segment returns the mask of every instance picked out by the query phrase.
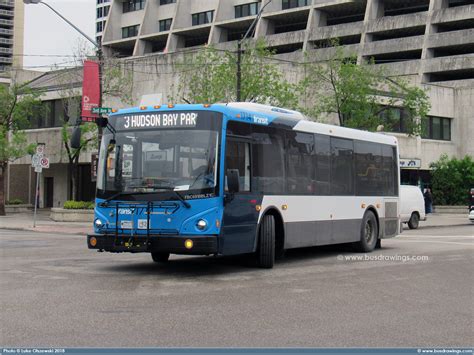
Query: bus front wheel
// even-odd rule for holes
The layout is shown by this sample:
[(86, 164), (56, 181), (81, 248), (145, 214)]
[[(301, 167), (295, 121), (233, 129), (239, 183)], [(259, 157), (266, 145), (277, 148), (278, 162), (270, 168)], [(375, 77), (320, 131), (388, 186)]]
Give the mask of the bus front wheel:
[(259, 232), (258, 245), (257, 255), (258, 263), (259, 267), (264, 268), (273, 268), (275, 260), (275, 221), (274, 216), (270, 215), (265, 215), (262, 220)]
[(359, 252), (370, 252), (374, 250), (377, 244), (378, 238), (378, 226), (376, 217), (372, 211), (367, 211), (364, 216), (361, 225), (360, 236), (360, 240), (356, 243), (356, 247)]
[(152, 252), (151, 254), (152, 258), (153, 261), (157, 263), (166, 263), (171, 255), (168, 253), (166, 253)]

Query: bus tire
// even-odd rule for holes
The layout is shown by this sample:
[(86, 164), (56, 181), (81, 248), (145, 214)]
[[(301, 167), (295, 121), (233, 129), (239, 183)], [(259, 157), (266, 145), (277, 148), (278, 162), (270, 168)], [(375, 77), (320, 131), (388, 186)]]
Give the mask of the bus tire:
[(265, 215), (262, 220), (261, 225), (259, 230), (259, 234), (257, 256), (258, 266), (262, 268), (273, 268), (275, 260), (275, 223), (274, 216), (270, 215)]
[(367, 211), (364, 215), (361, 225), (360, 236), (360, 241), (356, 243), (356, 247), (359, 252), (370, 252), (374, 250), (377, 244), (378, 238), (378, 226), (376, 217), (372, 211)]
[(155, 263), (164, 263), (168, 262), (169, 256), (170, 258), (170, 253), (157, 252), (153, 252), (151, 253), (152, 259)]
[(413, 212), (408, 222), (408, 227), (411, 229), (416, 229), (418, 228), (420, 219), (418, 213), (414, 212)]

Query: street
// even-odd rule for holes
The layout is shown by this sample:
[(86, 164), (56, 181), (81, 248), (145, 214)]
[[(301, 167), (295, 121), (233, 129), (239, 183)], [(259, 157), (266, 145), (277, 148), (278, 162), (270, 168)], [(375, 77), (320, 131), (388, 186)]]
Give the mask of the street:
[[(467, 225), (407, 230), (397, 238), (383, 241), (382, 248), (366, 255), (353, 253), (347, 246), (324, 247), (288, 251), (272, 270), (256, 269), (247, 258), (226, 258), (173, 256), (167, 265), (154, 264), (149, 254), (118, 254), (98, 253), (87, 249), (84, 236), (0, 230), (1, 268), (0, 290), (2, 331), (0, 342), (4, 347), (338, 347), (465, 347), (472, 346), (474, 310), (473, 248), (474, 226)], [(355, 256), (372, 260), (348, 260)]]

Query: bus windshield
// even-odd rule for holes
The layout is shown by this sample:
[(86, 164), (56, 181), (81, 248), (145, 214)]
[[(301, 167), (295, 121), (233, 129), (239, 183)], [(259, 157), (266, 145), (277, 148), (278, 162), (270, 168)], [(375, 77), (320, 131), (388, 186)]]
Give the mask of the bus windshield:
[(98, 198), (106, 198), (128, 196), (148, 194), (159, 195), (160, 192), (175, 191), (182, 195), (193, 194), (216, 194), (217, 183), (219, 134), (214, 124), (206, 127), (161, 129), (139, 129), (118, 131), (114, 134), (108, 131), (103, 137), (100, 152), (97, 181)]

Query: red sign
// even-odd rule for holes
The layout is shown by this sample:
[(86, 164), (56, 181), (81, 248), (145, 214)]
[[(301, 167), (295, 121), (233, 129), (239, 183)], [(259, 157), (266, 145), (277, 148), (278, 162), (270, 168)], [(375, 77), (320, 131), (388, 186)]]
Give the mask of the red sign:
[(84, 61), (83, 74), (83, 83), (82, 102), (81, 109), (82, 107), (81, 116), (83, 121), (94, 121), (99, 115), (92, 113), (92, 108), (99, 107), (100, 95), (99, 68), (99, 63), (94, 61), (87, 60)]

